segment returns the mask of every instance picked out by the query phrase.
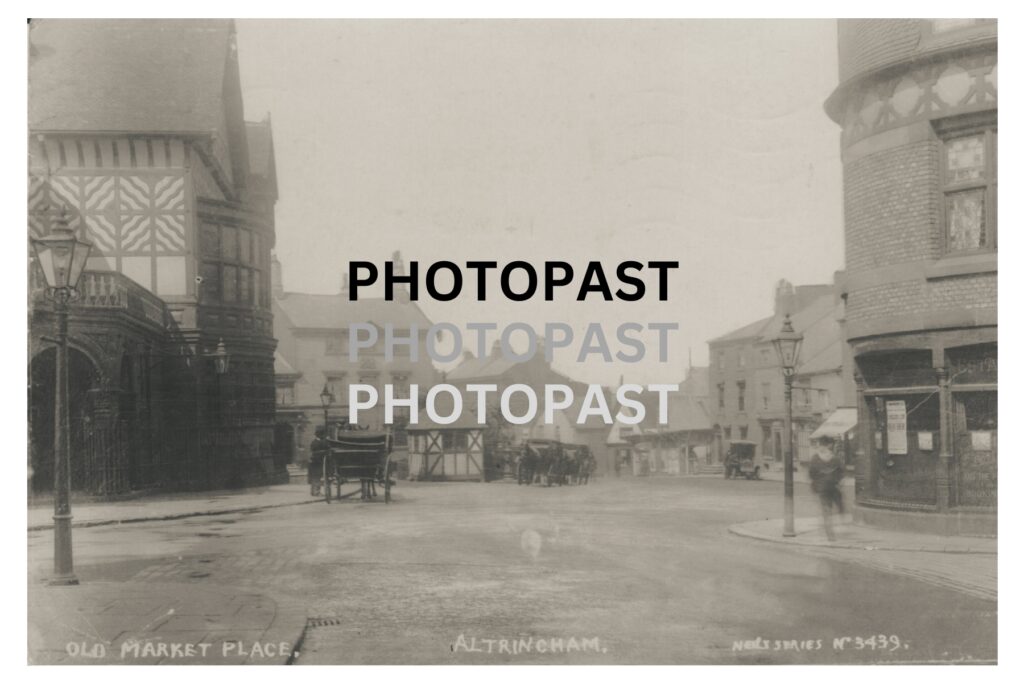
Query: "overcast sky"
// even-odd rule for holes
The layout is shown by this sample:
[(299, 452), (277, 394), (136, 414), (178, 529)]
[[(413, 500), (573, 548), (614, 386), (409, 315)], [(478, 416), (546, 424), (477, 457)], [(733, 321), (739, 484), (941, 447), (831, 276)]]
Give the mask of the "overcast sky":
[(277, 210), (277, 251), (287, 291), (337, 293), (348, 260), (386, 261), (397, 248), (407, 261), (530, 260), (602, 261), (611, 266), (622, 260), (678, 260), (667, 302), (577, 304), (568, 293), (559, 302), (421, 302), (433, 321), (568, 322), (581, 332), (591, 320), (613, 328), (625, 320), (679, 322), (666, 364), (576, 366), (568, 355), (556, 358), (556, 367), (582, 381), (614, 383), (622, 373), (635, 382), (681, 380), (690, 350), (695, 364), (707, 364), (707, 340), (771, 313), (774, 283), (783, 277), (797, 284), (828, 283), (843, 263), (839, 130), (821, 108), (837, 81), (834, 20), (709, 21), (238, 21), (238, 41), (246, 115), (251, 121), (272, 114), (280, 194)]

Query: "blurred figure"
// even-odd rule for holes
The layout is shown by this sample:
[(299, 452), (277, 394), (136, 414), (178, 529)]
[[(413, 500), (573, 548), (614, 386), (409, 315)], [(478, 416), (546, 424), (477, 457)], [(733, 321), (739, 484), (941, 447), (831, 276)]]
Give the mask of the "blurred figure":
[(844, 514), (844, 509), (840, 484), (844, 475), (843, 465), (830, 449), (820, 449), (812, 458), (809, 468), (809, 472), (813, 491), (818, 495), (821, 504), (825, 531), (830, 542), (836, 540), (832, 522), (832, 510), (834, 506), (838, 514)]
[(320, 496), (320, 488), (323, 475), (324, 458), (329, 448), (326, 438), (326, 430), (324, 426), (318, 426), (315, 430), (315, 437), (310, 446), (310, 460), (308, 464), (307, 475), (307, 479), (311, 489), (311, 496)]

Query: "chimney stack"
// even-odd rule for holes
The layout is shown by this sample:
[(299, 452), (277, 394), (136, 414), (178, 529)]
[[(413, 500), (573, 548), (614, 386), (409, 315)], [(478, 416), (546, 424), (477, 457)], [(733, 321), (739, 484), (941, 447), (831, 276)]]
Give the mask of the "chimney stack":
[[(394, 301), (408, 303), (411, 299), (407, 283), (401, 282), (395, 284), (394, 291)], [(394, 268), (393, 272), (395, 276), (400, 276), (404, 277), (406, 274), (404, 264), (399, 250), (395, 250), (392, 255), (392, 260), (394, 264)]]
[(776, 315), (795, 314), (796, 295), (795, 288), (788, 280), (780, 279), (776, 285), (775, 292), (775, 302), (774, 311)]

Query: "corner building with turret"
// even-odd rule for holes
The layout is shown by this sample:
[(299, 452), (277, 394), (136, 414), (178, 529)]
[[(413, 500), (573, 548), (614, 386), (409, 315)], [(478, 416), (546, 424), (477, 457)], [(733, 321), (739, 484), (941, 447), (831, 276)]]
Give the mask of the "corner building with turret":
[(839, 285), (845, 306), (846, 338), (857, 381), (859, 448), (857, 460), (856, 515), (862, 522), (947, 534), (987, 535), (996, 533), (997, 477), (997, 28), (995, 20), (975, 19), (894, 20), (858, 19), (838, 22), (839, 84), (824, 106), (829, 116), (840, 126), (843, 167), (846, 263)]

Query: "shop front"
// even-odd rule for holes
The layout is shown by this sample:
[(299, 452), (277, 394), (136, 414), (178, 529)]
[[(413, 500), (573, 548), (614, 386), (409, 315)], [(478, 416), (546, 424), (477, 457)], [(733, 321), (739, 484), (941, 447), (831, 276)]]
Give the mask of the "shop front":
[(997, 478), (997, 343), (985, 340), (985, 330), (959, 335), (934, 333), (899, 339), (901, 348), (881, 348), (877, 342), (855, 346), (858, 387), (858, 419), (857, 515), (865, 522), (942, 534), (991, 535), (996, 534)]

